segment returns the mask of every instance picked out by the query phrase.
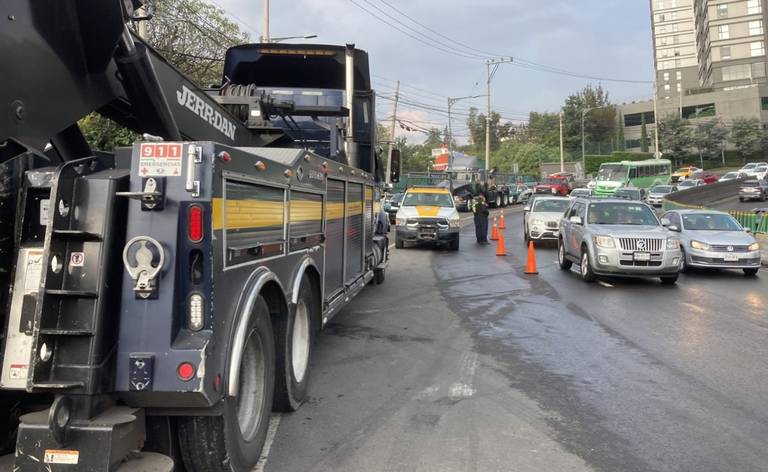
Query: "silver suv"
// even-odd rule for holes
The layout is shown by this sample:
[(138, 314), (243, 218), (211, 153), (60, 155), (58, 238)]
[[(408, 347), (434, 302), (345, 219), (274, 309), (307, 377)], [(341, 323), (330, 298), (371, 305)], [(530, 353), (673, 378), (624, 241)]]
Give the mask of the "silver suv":
[(561, 221), (558, 245), (558, 258), (561, 269), (569, 270), (573, 263), (579, 264), (583, 281), (592, 282), (598, 276), (643, 277), (660, 277), (663, 284), (673, 284), (677, 281), (682, 253), (679, 238), (665, 227), (669, 225), (668, 221), (660, 222), (651, 207), (641, 202), (612, 199), (576, 199), (571, 204)]

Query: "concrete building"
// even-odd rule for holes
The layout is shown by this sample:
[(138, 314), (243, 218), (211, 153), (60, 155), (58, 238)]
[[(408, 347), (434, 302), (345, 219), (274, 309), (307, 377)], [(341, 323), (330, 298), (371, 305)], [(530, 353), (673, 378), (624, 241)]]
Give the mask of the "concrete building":
[[(768, 86), (766, 44), (766, 28), (768, 0), (650, 0), (656, 81), (657, 108), (659, 116), (677, 115), (693, 120), (717, 118), (726, 125), (741, 117), (756, 117), (768, 125)], [(624, 119), (626, 147), (630, 150), (639, 150), (642, 121), (646, 122), (649, 148), (652, 152), (655, 129), (654, 102), (650, 101), (620, 105), (619, 110)]]

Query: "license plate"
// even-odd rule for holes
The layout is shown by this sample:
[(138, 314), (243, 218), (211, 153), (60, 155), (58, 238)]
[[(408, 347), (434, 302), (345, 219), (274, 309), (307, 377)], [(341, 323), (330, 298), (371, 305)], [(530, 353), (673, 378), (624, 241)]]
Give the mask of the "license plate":
[(651, 257), (651, 253), (634, 253), (634, 260), (637, 261), (650, 261)]
[(739, 256), (736, 254), (728, 254), (724, 255), (724, 261), (729, 262), (735, 262), (739, 260)]

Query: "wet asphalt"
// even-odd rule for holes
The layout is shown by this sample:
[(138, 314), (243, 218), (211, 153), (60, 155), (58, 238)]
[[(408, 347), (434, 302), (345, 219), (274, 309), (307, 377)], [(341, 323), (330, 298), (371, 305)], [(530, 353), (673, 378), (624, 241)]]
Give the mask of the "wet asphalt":
[(524, 276), (525, 252), (519, 207), (507, 212), (507, 257), (495, 257), (495, 246), (476, 246), (470, 225), (464, 229), (459, 253), (423, 248), (394, 250), (384, 285), (369, 287), (332, 320), (316, 346), (308, 401), (298, 412), (281, 416), (264, 471), (768, 471), (768, 271), (751, 280), (736, 272), (700, 272), (682, 276), (675, 287), (664, 287), (656, 280), (607, 280), (594, 284), (583, 284), (575, 271), (565, 273), (557, 267), (555, 246), (537, 248), (538, 276)]

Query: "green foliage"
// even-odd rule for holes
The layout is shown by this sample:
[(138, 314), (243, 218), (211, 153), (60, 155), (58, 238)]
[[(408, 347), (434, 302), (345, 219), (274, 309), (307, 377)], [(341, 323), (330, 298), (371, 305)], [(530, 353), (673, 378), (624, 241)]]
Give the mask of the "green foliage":
[(596, 174), (599, 169), (601, 164), (609, 162), (632, 161), (639, 161), (651, 159), (653, 158), (653, 154), (649, 153), (616, 152), (615, 152), (610, 155), (585, 155), (586, 167), (586, 174)]
[(697, 124), (694, 130), (693, 143), (698, 152), (702, 167), (704, 166), (703, 162), (705, 157), (710, 157), (719, 154), (728, 135), (728, 130), (717, 120), (709, 120)]
[(759, 150), (765, 138), (765, 135), (759, 118), (735, 118), (731, 126), (731, 142), (738, 152), (746, 158)]
[(625, 134), (624, 129), (623, 116), (619, 113), (617, 113), (618, 121), (616, 126), (617, 130), (616, 142), (616, 146), (619, 151), (625, 151)]
[(493, 166), (497, 168), (500, 172), (511, 172), (514, 168), (514, 164), (518, 165), (520, 174), (532, 175), (538, 175), (539, 171), (539, 164), (543, 162), (553, 162), (559, 160), (559, 149), (541, 144), (531, 143), (522, 143), (511, 141), (504, 141), (497, 152), (493, 154), (492, 158)]
[(586, 111), (584, 122), (585, 143), (604, 144), (611, 142), (616, 126), (616, 107), (610, 103), (608, 92), (600, 85), (596, 87), (588, 85), (580, 91), (569, 96), (566, 100), (563, 108), (564, 118), (564, 139), (566, 149), (571, 152), (580, 153), (582, 142), (581, 126), (582, 120), (582, 113)]
[(693, 143), (693, 131), (688, 121), (683, 119), (676, 115), (671, 115), (659, 121), (658, 128), (660, 143), (665, 157), (675, 159), (679, 161), (685, 157)]
[[(469, 150), (476, 154), (480, 154), (484, 156), (485, 148), (486, 126), (486, 115), (478, 112), (477, 108), (472, 107), (469, 112), (470, 114), (467, 120), (467, 124), (470, 134), (470, 141), (471, 147)], [(491, 152), (498, 150), (501, 144), (502, 139), (509, 137), (513, 134), (511, 123), (501, 123), (501, 117), (497, 112), (492, 112), (490, 123), (490, 148)]]
[(79, 121), (79, 126), (91, 148), (96, 150), (111, 151), (116, 147), (129, 146), (139, 139), (139, 135), (126, 128), (119, 125), (111, 120), (96, 113), (91, 113)]
[(529, 116), (529, 120), (527, 128), (528, 142), (535, 144), (539, 144), (548, 147), (559, 148), (559, 116), (555, 113), (543, 113), (531, 112)]

